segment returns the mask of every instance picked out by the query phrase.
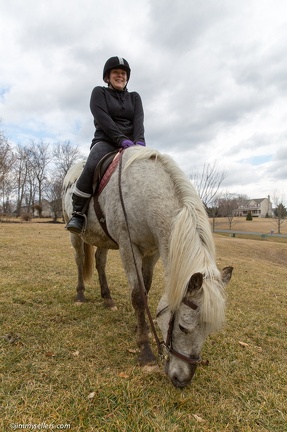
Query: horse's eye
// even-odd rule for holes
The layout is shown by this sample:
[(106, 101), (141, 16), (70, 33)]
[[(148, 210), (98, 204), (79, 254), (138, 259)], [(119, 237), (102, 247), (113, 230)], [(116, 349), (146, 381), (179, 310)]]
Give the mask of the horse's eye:
[(179, 324), (179, 328), (183, 333), (187, 334), (190, 332), (188, 330)]

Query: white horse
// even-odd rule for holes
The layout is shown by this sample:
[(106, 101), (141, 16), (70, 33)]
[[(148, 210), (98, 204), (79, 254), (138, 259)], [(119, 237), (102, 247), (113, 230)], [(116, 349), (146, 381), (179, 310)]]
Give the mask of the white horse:
[[(220, 273), (216, 265), (215, 248), (211, 229), (205, 209), (190, 181), (170, 157), (148, 148), (133, 147), (124, 151), (122, 158), (123, 171), (118, 166), (98, 198), (105, 217), (107, 229), (112, 239), (108, 237), (102, 229), (96, 216), (92, 201), (89, 206), (87, 228), (83, 235), (71, 234), (71, 242), (75, 249), (75, 257), (78, 269), (77, 301), (84, 301), (84, 280), (91, 275), (94, 251), (96, 245), (96, 265), (99, 275), (102, 296), (111, 308), (115, 306), (111, 297), (104, 271), (108, 249), (119, 249), (123, 265), (131, 290), (132, 303), (138, 319), (137, 342), (140, 348), (139, 364), (144, 365), (156, 361), (149, 344), (148, 327), (145, 317), (145, 304), (141, 290), (144, 285), (147, 294), (151, 286), (154, 267), (160, 255), (163, 264), (165, 281), (165, 289), (158, 306), (157, 320), (170, 356), (166, 364), (166, 372), (175, 386), (184, 387), (189, 383), (199, 362), (201, 349), (206, 338), (211, 332), (220, 328), (224, 320), (225, 303), (224, 288), (231, 278), (232, 267), (227, 267)], [(83, 167), (83, 162), (73, 166), (66, 176), (63, 188), (63, 206), (64, 217), (67, 222), (72, 214), (72, 195), (76, 181)], [(121, 193), (124, 204), (118, 199)]]

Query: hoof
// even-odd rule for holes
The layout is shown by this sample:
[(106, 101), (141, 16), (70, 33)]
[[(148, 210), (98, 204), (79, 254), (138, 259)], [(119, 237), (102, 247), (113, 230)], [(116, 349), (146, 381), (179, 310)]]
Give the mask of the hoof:
[(149, 346), (150, 345), (144, 345), (138, 358), (138, 361), (141, 367), (142, 366), (155, 365), (157, 362), (155, 355), (154, 355)]
[(75, 299), (75, 302), (80, 303), (85, 303), (87, 301), (83, 293), (79, 294), (81, 293), (78, 293)]
[(114, 301), (112, 300), (114, 299), (104, 299), (104, 303), (106, 307), (113, 311), (119, 310), (118, 309)]

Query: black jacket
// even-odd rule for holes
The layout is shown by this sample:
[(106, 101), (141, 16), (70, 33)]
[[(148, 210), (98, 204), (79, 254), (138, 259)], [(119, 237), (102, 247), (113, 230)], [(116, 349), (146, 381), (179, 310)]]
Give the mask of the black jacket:
[(122, 141), (128, 139), (134, 142), (138, 141), (145, 142), (144, 137), (144, 116), (141, 98), (138, 92), (118, 91), (105, 87), (98, 86), (93, 89), (90, 102), (90, 108), (94, 118), (95, 132), (91, 147), (96, 143), (100, 141), (105, 141), (113, 144), (117, 147), (121, 146)]

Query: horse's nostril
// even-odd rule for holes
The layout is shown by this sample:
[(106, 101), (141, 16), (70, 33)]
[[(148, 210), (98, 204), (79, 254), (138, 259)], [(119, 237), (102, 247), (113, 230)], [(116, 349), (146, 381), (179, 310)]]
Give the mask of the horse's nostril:
[(182, 388), (186, 386), (187, 382), (183, 381), (180, 381), (180, 380), (177, 375), (178, 374), (174, 374), (171, 378), (171, 380), (174, 386), (180, 388)]

